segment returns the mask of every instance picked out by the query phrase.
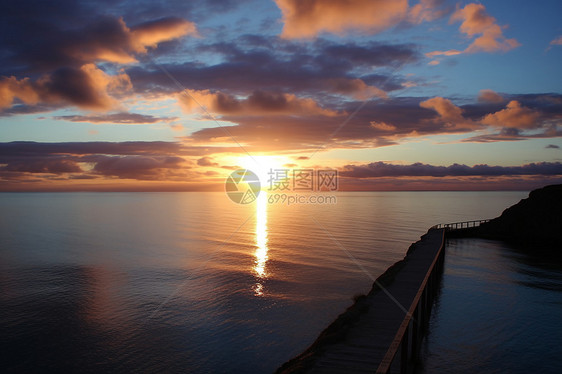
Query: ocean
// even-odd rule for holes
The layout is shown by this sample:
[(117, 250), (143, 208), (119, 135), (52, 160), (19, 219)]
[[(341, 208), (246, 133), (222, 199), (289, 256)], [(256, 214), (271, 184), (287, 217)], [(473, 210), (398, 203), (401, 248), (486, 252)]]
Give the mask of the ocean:
[(242, 205), (231, 202), (224, 193), (108, 193), (0, 193), (0, 367), (3, 373), (43, 372), (180, 373), (268, 373), (309, 346), (326, 326), (352, 303), (352, 296), (369, 292), (373, 278), (404, 256), (407, 248), (434, 224), (496, 217), (528, 192), (337, 192), (334, 204), (269, 204), (264, 194), (253, 204)]
[(450, 239), (447, 244), (444, 271), (440, 290), (430, 320), (427, 338), (422, 348), (423, 373), (449, 373), (453, 374), (486, 373), (522, 373), (558, 374), (562, 372), (562, 362), (560, 358), (562, 342), (562, 258), (559, 248), (543, 249), (535, 248), (531, 251), (503, 242), (479, 239)]

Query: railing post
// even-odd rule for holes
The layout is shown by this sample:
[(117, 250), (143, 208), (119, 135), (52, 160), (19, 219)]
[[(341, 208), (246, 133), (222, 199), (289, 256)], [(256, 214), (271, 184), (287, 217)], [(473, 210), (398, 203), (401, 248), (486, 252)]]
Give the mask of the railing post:
[(414, 317), (412, 322), (413, 326), (412, 335), (412, 346), (411, 350), (412, 350), (411, 358), (414, 363), (417, 358), (418, 351), (421, 341), (420, 342), (421, 330), (421, 318), (420, 308), (421, 306), (419, 302), (414, 313)]
[(410, 326), (406, 327), (402, 341), (401, 354), (401, 361), (400, 370), (401, 374), (407, 374), (408, 372), (408, 354), (408, 345), (409, 343), (408, 338)]

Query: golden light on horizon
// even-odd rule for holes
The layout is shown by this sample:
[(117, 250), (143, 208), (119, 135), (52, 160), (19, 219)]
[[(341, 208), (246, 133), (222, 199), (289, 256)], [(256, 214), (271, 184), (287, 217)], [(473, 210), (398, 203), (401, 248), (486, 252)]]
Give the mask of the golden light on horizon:
[(256, 220), (255, 239), (256, 249), (254, 255), (255, 259), (253, 269), (257, 278), (257, 282), (254, 289), (256, 296), (263, 296), (264, 294), (262, 280), (267, 277), (266, 266), (268, 258), (268, 237), (267, 214), (267, 194), (265, 191), (261, 191), (256, 200)]
[(240, 158), (239, 161), (240, 166), (253, 172), (259, 177), (261, 185), (262, 191), (266, 190), (268, 188), (271, 175), (270, 173), (274, 170), (279, 169), (289, 169), (294, 166), (293, 161), (288, 156), (266, 155), (254, 155), (250, 156), (245, 156)]

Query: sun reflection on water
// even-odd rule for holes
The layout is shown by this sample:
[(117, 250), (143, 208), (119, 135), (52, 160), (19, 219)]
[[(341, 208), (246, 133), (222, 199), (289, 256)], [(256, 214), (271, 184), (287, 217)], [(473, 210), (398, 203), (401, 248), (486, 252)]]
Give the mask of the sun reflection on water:
[(267, 279), (266, 265), (268, 258), (268, 238), (267, 215), (267, 194), (265, 191), (261, 191), (256, 200), (256, 227), (255, 231), (256, 249), (254, 255), (255, 257), (253, 269), (256, 275), (257, 281), (254, 290), (256, 296), (264, 296), (264, 291), (263, 280)]

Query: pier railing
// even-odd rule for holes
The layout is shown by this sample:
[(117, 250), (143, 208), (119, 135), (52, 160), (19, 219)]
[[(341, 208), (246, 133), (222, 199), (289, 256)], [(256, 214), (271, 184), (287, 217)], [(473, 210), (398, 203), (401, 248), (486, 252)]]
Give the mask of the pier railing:
[(445, 229), (446, 231), (462, 229), (474, 228), (479, 226), (483, 223), (489, 222), (491, 220), (489, 219), (485, 219), (483, 220), (477, 220), (458, 222), (453, 223), (439, 224), (432, 227), (430, 228), (433, 229)]
[(440, 247), (419, 288), (412, 302), (409, 309), (376, 372), (378, 374), (387, 374), (395, 371), (397, 366), (399, 367), (399, 372), (403, 374), (412, 372), (419, 354), (423, 337), (424, 331), (428, 324), (433, 301), (438, 289), (439, 276), (443, 273), (444, 262), (445, 230), (443, 230), (443, 235)]

